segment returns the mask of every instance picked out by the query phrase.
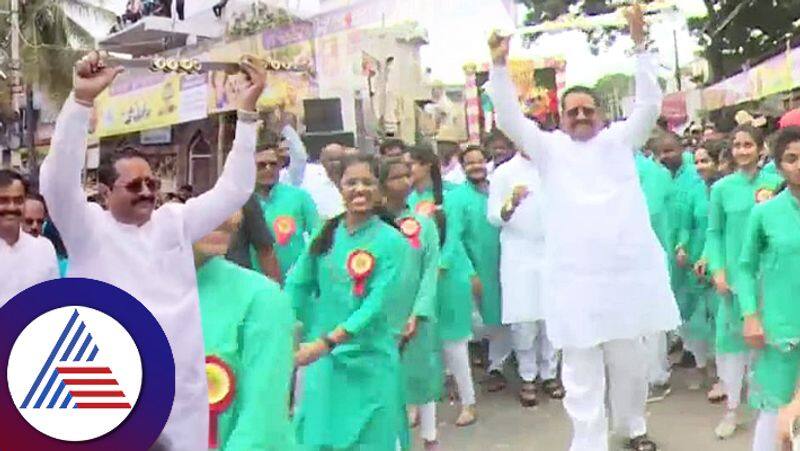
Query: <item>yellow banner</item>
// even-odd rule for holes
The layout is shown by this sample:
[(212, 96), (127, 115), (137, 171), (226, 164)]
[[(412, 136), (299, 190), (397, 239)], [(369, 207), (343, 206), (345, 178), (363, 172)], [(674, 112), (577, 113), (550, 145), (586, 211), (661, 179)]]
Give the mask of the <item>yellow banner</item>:
[(111, 87), (100, 95), (96, 104), (97, 125), (96, 132), (97, 136), (101, 137), (133, 132), (172, 125), (179, 122), (180, 75), (149, 74), (144, 76), (139, 73), (118, 79)]

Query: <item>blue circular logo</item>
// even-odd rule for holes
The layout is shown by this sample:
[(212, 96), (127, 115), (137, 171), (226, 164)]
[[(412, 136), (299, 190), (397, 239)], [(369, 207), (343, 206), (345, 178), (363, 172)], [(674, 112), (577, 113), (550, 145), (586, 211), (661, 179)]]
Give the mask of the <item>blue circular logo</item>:
[(0, 422), (3, 430), (14, 432), (0, 434), (0, 450), (22, 451), (27, 450), (100, 450), (139, 451), (149, 449), (163, 430), (171, 411), (175, 393), (175, 368), (172, 353), (166, 336), (155, 318), (138, 300), (119, 288), (95, 280), (71, 278), (45, 282), (21, 292), (0, 309), (0, 358), (7, 383), (0, 393)]

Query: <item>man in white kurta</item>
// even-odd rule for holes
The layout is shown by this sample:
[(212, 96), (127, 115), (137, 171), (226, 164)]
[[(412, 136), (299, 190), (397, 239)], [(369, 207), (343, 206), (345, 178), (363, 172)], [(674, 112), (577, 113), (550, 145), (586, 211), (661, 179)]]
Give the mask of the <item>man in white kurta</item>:
[(543, 202), (540, 178), (534, 167), (522, 156), (517, 154), (499, 166), (492, 173), (487, 212), (489, 221), (500, 228), (501, 253), (500, 270), (502, 294), (502, 322), (509, 328), (511, 344), (517, 358), (519, 375), (523, 381), (523, 397), (527, 388), (535, 396), (534, 381), (538, 378), (552, 385), (557, 375), (557, 363), (556, 352), (546, 334), (541, 287), (545, 240), (543, 217)]
[(21, 228), (26, 191), (21, 175), (9, 170), (0, 170), (0, 307), (22, 291), (44, 281), (55, 279), (59, 277), (58, 263), (54, 247), (48, 239), (40, 236), (36, 237), (23, 232)]
[[(142, 180), (129, 180), (119, 171), (122, 167), (118, 162), (113, 169), (119, 174), (110, 191), (108, 211), (87, 202), (81, 186), (81, 171), (84, 163), (91, 104), (96, 95), (111, 83), (118, 69), (103, 68), (96, 53), (78, 63), (74, 92), (63, 107), (56, 124), (50, 151), (41, 168), (41, 188), (50, 209), (51, 217), (60, 232), (70, 256), (69, 276), (92, 278), (112, 284), (128, 292), (144, 304), (160, 323), (171, 345), (176, 371), (175, 400), (169, 420), (159, 442), (160, 448), (175, 451), (197, 451), (208, 449), (208, 392), (205, 371), (205, 358), (192, 244), (213, 230), (241, 207), (252, 193), (255, 183), (255, 165), (256, 123), (252, 113), (240, 113), (235, 139), (220, 178), (211, 190), (183, 204), (169, 203), (156, 210), (149, 219), (138, 225), (121, 222), (114, 205), (114, 196), (124, 196), (132, 184), (139, 183), (138, 196), (154, 195)], [(248, 86), (246, 97), (263, 87), (263, 74), (249, 73), (259, 79)], [(251, 111), (256, 108), (254, 98), (250, 109), (248, 100), (243, 100), (242, 107)], [(147, 165), (145, 161), (135, 161), (140, 165)], [(135, 162), (124, 160), (130, 166)]]
[(635, 8), (636, 14), (629, 16), (632, 37), (639, 48), (636, 57), (636, 101), (632, 114), (627, 120), (602, 129), (595, 97), (589, 90), (566, 93), (563, 102), (562, 126), (566, 131), (542, 132), (536, 123), (525, 118), (517, 101), (518, 96), (506, 66), (509, 39), (494, 34), (490, 42), (494, 63), (491, 76), (498, 125), (517, 145), (518, 149), (531, 155), (530, 163), (541, 175), (545, 206), (544, 218), (546, 242), (543, 286), (544, 312), (548, 335), (556, 348), (563, 348), (563, 380), (566, 390), (565, 407), (573, 422), (572, 451), (604, 451), (608, 449), (608, 429), (605, 404), (607, 373), (609, 398), (616, 432), (631, 439), (629, 444), (638, 451), (653, 451), (657, 446), (646, 437), (645, 407), (647, 388), (642, 337), (653, 332), (671, 330), (679, 325), (679, 314), (670, 288), (667, 268), (662, 249), (649, 223), (647, 208), (639, 183), (634, 162), (634, 150), (644, 144), (659, 114), (662, 96), (657, 79), (655, 62), (644, 51), (644, 23), (641, 9)]

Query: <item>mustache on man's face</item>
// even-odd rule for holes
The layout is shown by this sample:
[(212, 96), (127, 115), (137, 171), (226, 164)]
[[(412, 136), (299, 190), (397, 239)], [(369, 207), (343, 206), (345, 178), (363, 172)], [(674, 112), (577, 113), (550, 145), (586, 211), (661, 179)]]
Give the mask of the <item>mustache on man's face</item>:
[(21, 217), (23, 212), (19, 209), (13, 210), (5, 209), (7, 210), (0, 210), (0, 217), (12, 216), (15, 217)]
[(156, 200), (155, 196), (140, 196), (138, 197), (132, 201), (132, 205), (135, 206), (141, 203), (148, 202), (152, 203), (154, 204)]

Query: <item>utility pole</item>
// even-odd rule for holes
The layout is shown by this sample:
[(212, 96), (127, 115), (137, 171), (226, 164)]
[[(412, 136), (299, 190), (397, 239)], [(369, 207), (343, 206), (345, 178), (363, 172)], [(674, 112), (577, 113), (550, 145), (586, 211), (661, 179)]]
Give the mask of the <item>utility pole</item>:
[(19, 96), (21, 89), (21, 72), (19, 24), (19, 0), (11, 0), (10, 22), (11, 24), (11, 73), (12, 107), (13, 111), (17, 112), (20, 108), (20, 101)]

